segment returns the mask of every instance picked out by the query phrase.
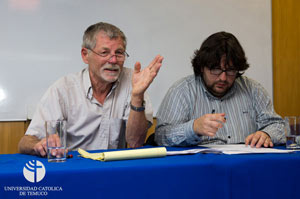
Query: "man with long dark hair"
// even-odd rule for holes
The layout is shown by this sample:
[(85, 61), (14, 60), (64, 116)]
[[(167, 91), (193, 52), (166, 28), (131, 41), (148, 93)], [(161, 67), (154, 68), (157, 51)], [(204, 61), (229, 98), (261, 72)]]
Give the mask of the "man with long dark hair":
[(273, 144), (284, 143), (284, 132), (283, 134), (284, 123), (281, 117), (275, 113), (271, 100), (264, 88), (258, 83), (253, 80), (242, 75), (249, 66), (243, 49), (236, 37), (230, 33), (224, 32), (218, 32), (208, 37), (203, 43), (199, 50), (196, 50), (192, 61), (194, 74), (184, 78), (175, 83), (168, 91), (161, 105), (157, 114), (157, 126), (155, 136), (155, 140), (159, 145), (172, 146), (185, 146), (210, 143), (223, 144), (244, 143), (253, 147), (273, 147)]

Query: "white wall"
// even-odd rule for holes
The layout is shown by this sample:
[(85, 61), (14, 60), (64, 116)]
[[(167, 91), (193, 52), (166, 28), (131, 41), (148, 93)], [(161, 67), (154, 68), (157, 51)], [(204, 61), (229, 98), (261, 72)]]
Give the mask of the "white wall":
[(153, 104), (155, 113), (168, 88), (177, 80), (192, 73), (190, 61), (195, 49), (199, 48), (204, 39), (213, 33), (224, 30), (232, 33), (238, 38), (245, 50), (250, 66), (246, 74), (258, 81), (266, 88), (270, 95), (272, 95), (272, 57), (271, 34), (271, 0), (162, 0), (112, 0), (108, 1), (100, 0), (53, 0), (49, 1), (35, 0), (1, 0), (0, 7), (1, 35), (0, 40), (1, 47), (0, 52), (0, 120), (23, 120), (27, 118), (31, 118), (36, 105), (48, 86), (60, 77), (66, 74), (78, 71), (85, 67), (80, 56), (80, 49), (83, 32), (89, 25), (101, 21), (109, 22), (121, 28), (128, 38), (127, 52), (131, 55), (124, 65), (132, 68), (136, 61), (140, 61), (144, 67), (159, 53), (165, 57), (162, 68), (156, 79), (148, 90)]

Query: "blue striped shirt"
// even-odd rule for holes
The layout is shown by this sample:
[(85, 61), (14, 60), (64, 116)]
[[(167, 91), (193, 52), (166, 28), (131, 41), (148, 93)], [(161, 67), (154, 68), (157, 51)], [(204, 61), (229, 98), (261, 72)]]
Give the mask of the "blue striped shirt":
[[(157, 124), (155, 136), (155, 140), (159, 145), (172, 146), (185, 146), (210, 143), (222, 144), (244, 143), (247, 136), (257, 131), (263, 131), (269, 134), (273, 143), (276, 144), (284, 143), (285, 139), (284, 132), (284, 121), (279, 115), (275, 113), (271, 100), (265, 89), (257, 82), (244, 76), (237, 78), (231, 89), (222, 98), (218, 98), (209, 93), (203, 83), (201, 77), (197, 77), (191, 75), (178, 81), (170, 88), (161, 104), (157, 114)], [(211, 114), (213, 109), (217, 113), (226, 113), (226, 123), (219, 129), (214, 137), (202, 136), (195, 133), (193, 129), (194, 120), (206, 114)]]

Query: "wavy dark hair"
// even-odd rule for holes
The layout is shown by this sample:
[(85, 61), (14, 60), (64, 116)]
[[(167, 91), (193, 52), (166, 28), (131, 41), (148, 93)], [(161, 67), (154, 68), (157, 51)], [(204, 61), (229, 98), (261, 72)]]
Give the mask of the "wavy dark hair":
[(210, 69), (220, 66), (221, 57), (224, 55), (226, 56), (226, 64), (228, 67), (230, 62), (232, 62), (233, 66), (238, 72), (236, 77), (240, 77), (244, 72), (245, 70), (249, 68), (249, 65), (243, 49), (236, 37), (233, 34), (222, 31), (223, 32), (218, 32), (213, 34), (206, 39), (202, 44), (199, 50), (195, 50), (194, 55), (191, 61), (195, 76), (202, 76), (202, 71), (204, 67), (208, 67)]

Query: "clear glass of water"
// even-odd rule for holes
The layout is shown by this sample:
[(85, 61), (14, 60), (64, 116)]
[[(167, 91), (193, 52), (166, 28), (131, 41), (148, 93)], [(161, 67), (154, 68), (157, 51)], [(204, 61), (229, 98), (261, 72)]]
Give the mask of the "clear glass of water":
[(45, 124), (46, 138), (47, 148), (47, 152), (48, 162), (62, 162), (66, 161), (66, 120), (58, 120), (54, 121), (46, 121)]
[(291, 149), (300, 149), (300, 116), (288, 116), (284, 118), (285, 120), (285, 126), (286, 144), (286, 148)]

